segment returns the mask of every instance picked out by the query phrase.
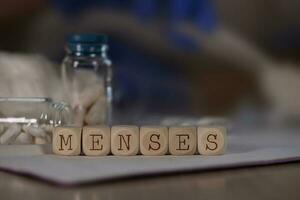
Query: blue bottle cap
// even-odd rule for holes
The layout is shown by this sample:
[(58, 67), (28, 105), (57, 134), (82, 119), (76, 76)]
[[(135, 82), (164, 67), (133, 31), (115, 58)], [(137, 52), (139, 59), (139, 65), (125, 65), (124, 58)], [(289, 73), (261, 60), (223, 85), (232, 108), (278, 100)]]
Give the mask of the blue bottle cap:
[(68, 51), (73, 52), (77, 54), (89, 54), (100, 53), (103, 51), (103, 47), (107, 45), (107, 36), (103, 34), (74, 34), (67, 36), (66, 42), (67, 41), (66, 47)]
[(70, 43), (85, 43), (98, 44), (102, 44), (107, 43), (107, 36), (103, 34), (72, 34), (67, 37), (67, 42)]

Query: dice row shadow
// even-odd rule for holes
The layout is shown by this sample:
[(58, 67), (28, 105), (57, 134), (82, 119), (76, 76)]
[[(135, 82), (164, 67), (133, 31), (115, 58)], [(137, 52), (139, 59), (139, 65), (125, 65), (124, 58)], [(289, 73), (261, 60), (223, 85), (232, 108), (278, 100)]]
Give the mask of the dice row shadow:
[(174, 127), (154, 126), (144, 126), (140, 127), (134, 126), (127, 126), (123, 125), (121, 126), (111, 126), (113, 127), (103, 126), (69, 127), (57, 127), (53, 130), (52, 147), (54, 154), (70, 156), (82, 155), (91, 156), (104, 156), (108, 155), (125, 156), (131, 156), (139, 154), (149, 156), (160, 156), (169, 154), (174, 155), (193, 155), (197, 154), (206, 155), (220, 155), (225, 152), (227, 140), (227, 129), (224, 127), (206, 127), (178, 126)]

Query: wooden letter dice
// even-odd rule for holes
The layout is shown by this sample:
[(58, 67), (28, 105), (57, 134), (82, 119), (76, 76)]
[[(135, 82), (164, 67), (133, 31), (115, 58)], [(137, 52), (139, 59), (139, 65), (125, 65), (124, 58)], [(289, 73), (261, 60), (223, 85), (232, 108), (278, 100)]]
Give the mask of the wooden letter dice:
[(75, 127), (55, 127), (53, 131), (52, 147), (53, 151), (54, 154), (63, 155), (79, 155), (81, 151), (81, 128)]
[(169, 150), (170, 154), (175, 155), (191, 155), (195, 154), (197, 147), (197, 141), (196, 128), (194, 127), (170, 127), (169, 130)]
[(168, 130), (166, 127), (154, 126), (144, 126), (146, 127), (141, 127), (140, 132), (140, 150), (143, 155), (154, 155), (152, 156), (164, 155), (167, 153), (168, 149)]
[(110, 138), (111, 140), (110, 133), (110, 128), (106, 126), (87, 126), (83, 128), (82, 139), (82, 145), (83, 153), (88, 156), (104, 156), (109, 154), (110, 150)]
[(227, 140), (227, 131), (225, 127), (198, 127), (198, 150), (200, 154), (205, 155), (219, 155), (224, 153), (226, 148)]
[(131, 155), (135, 155), (138, 153), (139, 149), (139, 128), (136, 126), (113, 126), (111, 130), (111, 150), (114, 155), (127, 156)]

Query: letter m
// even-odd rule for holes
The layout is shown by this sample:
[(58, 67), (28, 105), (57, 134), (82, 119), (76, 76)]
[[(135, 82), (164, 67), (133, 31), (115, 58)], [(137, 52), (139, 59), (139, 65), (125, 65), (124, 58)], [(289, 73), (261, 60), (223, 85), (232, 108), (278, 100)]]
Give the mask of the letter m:
[(67, 151), (68, 150), (72, 150), (72, 140), (71, 140), (73, 135), (68, 135), (66, 140), (65, 137), (63, 135), (59, 135), (60, 137), (60, 146), (59, 150), (61, 151), (65, 150), (64, 147), (68, 147)]

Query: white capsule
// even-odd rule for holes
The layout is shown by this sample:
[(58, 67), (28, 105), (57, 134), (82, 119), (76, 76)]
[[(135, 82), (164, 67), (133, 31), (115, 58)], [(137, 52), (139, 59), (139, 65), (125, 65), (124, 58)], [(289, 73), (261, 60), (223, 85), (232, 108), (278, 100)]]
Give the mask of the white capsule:
[(44, 144), (51, 143), (52, 138), (51, 135), (53, 133), (47, 132), (45, 137), (43, 138), (39, 137), (35, 137), (34, 139), (34, 143), (37, 144)]
[(29, 134), (33, 136), (34, 137), (44, 138), (46, 137), (46, 133), (43, 129), (29, 126), (24, 125), (23, 128), (24, 131)]
[(43, 124), (39, 127), (48, 133), (52, 133), (53, 127), (54, 126), (50, 125)]
[(35, 137), (34, 139), (34, 143), (37, 144), (46, 144), (47, 142), (48, 141), (44, 138)]
[(46, 141), (49, 143), (52, 143), (52, 132), (48, 132), (46, 137)]
[(15, 141), (15, 144), (31, 144), (33, 143), (33, 139), (32, 135), (29, 134), (24, 132), (21, 132), (17, 137)]
[(14, 124), (7, 128), (7, 129), (4, 133), (0, 138), (0, 144), (10, 144), (14, 143), (14, 142), (17, 137), (21, 132), (21, 126), (17, 124)]
[(4, 125), (2, 124), (0, 124), (0, 135), (2, 135), (3, 134), (5, 129), (4, 130)]

